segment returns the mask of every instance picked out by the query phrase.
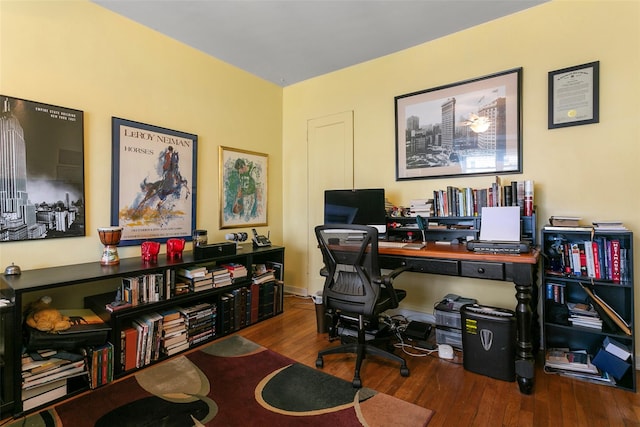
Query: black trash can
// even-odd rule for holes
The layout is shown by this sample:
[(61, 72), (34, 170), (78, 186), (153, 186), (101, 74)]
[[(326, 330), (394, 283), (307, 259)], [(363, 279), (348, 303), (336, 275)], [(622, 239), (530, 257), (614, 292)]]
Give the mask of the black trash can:
[(514, 311), (496, 307), (484, 306), (476, 304), (468, 304), (461, 307), (462, 344), (463, 350), (463, 366), (467, 370), (497, 379), (508, 381), (515, 381), (515, 349), (516, 331), (515, 327), (516, 321)]
[(322, 291), (319, 291), (312, 295), (314, 303), (316, 312), (317, 328), (317, 333), (327, 333), (329, 324), (325, 311), (325, 308), (323, 302)]

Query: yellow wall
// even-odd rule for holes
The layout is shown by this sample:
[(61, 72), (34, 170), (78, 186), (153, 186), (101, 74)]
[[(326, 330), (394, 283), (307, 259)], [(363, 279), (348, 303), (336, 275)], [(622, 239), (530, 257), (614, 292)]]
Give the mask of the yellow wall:
[[(111, 159), (111, 117), (114, 116), (198, 135), (197, 194), (197, 227), (209, 230), (209, 242), (224, 241), (224, 230), (219, 230), (218, 175), (218, 147), (222, 145), (269, 154), (268, 209), (269, 228), (275, 244), (282, 244), (282, 201), (280, 188), (282, 179), (282, 88), (274, 85), (166, 37), (87, 1), (0, 1), (0, 94), (77, 109), (84, 111), (85, 148), (86, 237), (7, 243), (0, 244), (0, 264), (3, 268), (13, 262), (25, 269), (100, 260), (102, 249), (95, 228), (110, 225)], [(119, 248), (120, 256), (139, 256), (139, 246)]]
[[(110, 224), (111, 137), (110, 119), (115, 116), (199, 135), (197, 226), (209, 230), (210, 241), (222, 241), (224, 232), (219, 230), (217, 146), (225, 145), (269, 154), (269, 228), (274, 243), (286, 245), (287, 285), (305, 289), (309, 280), (307, 256), (309, 222), (306, 204), (307, 168), (306, 130), (307, 120), (347, 111), (354, 111), (355, 183), (357, 187), (385, 187), (390, 200), (399, 205), (450, 185), (480, 187), (488, 185), (494, 177), (472, 177), (395, 182), (394, 96), (400, 95), (523, 66), (523, 174), (502, 176), (506, 180), (535, 179), (539, 226), (551, 215), (579, 215), (587, 222), (599, 219), (621, 219), (632, 229), (640, 232), (639, 200), (634, 191), (640, 178), (639, 130), (640, 6), (638, 1), (574, 1), (558, 0), (400, 52), (293, 85), (284, 90), (121, 17), (87, 1), (0, 1), (0, 94), (79, 109), (85, 111), (85, 160), (87, 215), (87, 237), (34, 242), (0, 243), (0, 266), (14, 262), (25, 269), (100, 260), (101, 248), (95, 228)], [(547, 130), (547, 72), (596, 60), (600, 60), (600, 124)], [(413, 274), (401, 275), (400, 284), (410, 292), (405, 307), (430, 312), (434, 302), (450, 291), (476, 298), (483, 303), (512, 307), (514, 292), (504, 283)], [(121, 256), (138, 256), (137, 246), (120, 249)]]
[[(489, 186), (493, 176), (395, 182), (394, 96), (478, 77), (517, 67), (523, 67), (523, 174), (501, 176), (504, 181), (534, 179), (540, 227), (551, 214), (583, 216), (585, 224), (597, 219), (621, 219), (633, 230), (640, 231), (640, 198), (635, 195), (640, 177), (639, 83), (640, 49), (640, 3), (636, 1), (553, 1), (519, 13), (409, 49), (284, 88), (283, 162), (286, 166), (283, 177), (284, 211), (284, 239), (287, 245), (288, 262), (306, 266), (306, 230), (315, 225), (306, 223), (305, 206), (299, 199), (306, 191), (306, 120), (345, 111), (354, 111), (355, 187), (384, 187), (392, 203), (406, 206), (411, 198), (429, 197), (433, 190), (442, 189), (448, 185), (478, 187)], [(600, 123), (552, 130), (547, 129), (547, 72), (596, 60), (600, 61)], [(429, 275), (403, 274), (397, 282), (409, 292), (403, 307), (431, 312), (433, 303), (449, 292), (477, 298), (481, 303), (512, 307), (515, 291), (505, 283)], [(301, 267), (287, 273), (287, 282), (307, 283), (306, 275), (318, 275)], [(640, 252), (636, 250), (635, 266)]]

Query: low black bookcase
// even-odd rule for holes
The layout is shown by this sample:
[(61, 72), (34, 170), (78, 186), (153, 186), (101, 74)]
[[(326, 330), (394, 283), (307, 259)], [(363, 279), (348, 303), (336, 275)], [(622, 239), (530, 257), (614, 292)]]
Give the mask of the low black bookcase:
[[(91, 308), (110, 328), (106, 339), (113, 345), (113, 377), (117, 378), (179, 353), (181, 350), (167, 354), (157, 353), (149, 363), (127, 370), (122, 362), (124, 354), (123, 333), (135, 319), (190, 306), (207, 305), (211, 308), (213, 322), (208, 333), (199, 335), (184, 349), (195, 347), (252, 324), (281, 313), (283, 309), (283, 291), (284, 247), (274, 246), (259, 248), (243, 245), (236, 252), (202, 259), (189, 251), (184, 252), (181, 260), (172, 261), (161, 255), (155, 264), (144, 263), (139, 256), (121, 259), (119, 265), (103, 266), (98, 261), (87, 263), (23, 271), (19, 276), (0, 276), (0, 296), (11, 300), (12, 304), (0, 310), (4, 341), (0, 347), (0, 364), (1, 374), (0, 407), (3, 414), (7, 412), (17, 415), (23, 414), (21, 362), (21, 352), (24, 347), (25, 325), (21, 324), (23, 310), (26, 304), (48, 293), (81, 301), (78, 308)], [(178, 270), (196, 265), (204, 265), (210, 268), (229, 264), (243, 265), (247, 270), (246, 276), (237, 278), (222, 287), (210, 287), (204, 290), (178, 293), (171, 289)], [(115, 299), (125, 277), (160, 276), (165, 279), (165, 291), (150, 299), (112, 311), (106, 308)], [(254, 266), (270, 265), (277, 273), (274, 281), (257, 285), (252, 279)], [(50, 404), (90, 389), (89, 381), (76, 378), (68, 382), (66, 394), (46, 403)], [(33, 406), (29, 411), (39, 409)]]

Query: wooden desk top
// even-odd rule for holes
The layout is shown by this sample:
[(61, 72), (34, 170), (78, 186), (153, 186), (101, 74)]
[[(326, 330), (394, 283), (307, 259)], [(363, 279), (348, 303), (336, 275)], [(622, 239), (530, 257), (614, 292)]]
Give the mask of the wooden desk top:
[(529, 253), (511, 254), (500, 254), (484, 253), (469, 251), (464, 244), (440, 244), (433, 242), (427, 242), (425, 247), (421, 249), (412, 249), (379, 247), (378, 252), (381, 255), (388, 255), (406, 257), (449, 259), (472, 261), (530, 264), (535, 264), (538, 262), (540, 251), (538, 247), (532, 248)]

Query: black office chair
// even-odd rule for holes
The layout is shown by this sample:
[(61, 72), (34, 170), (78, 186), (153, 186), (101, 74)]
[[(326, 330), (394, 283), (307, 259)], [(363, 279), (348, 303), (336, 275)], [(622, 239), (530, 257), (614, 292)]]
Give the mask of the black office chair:
[(394, 278), (408, 268), (398, 268), (386, 276), (381, 274), (378, 262), (378, 233), (376, 228), (361, 225), (345, 224), (328, 224), (315, 227), (316, 236), (323, 256), (324, 266), (320, 274), (326, 278), (323, 290), (323, 301), (326, 311), (338, 318), (338, 322), (354, 319), (357, 329), (357, 340), (342, 337), (341, 345), (320, 351), (316, 363), (316, 367), (323, 368), (323, 356), (330, 354), (345, 353), (353, 353), (357, 355), (354, 377), (352, 383), (357, 389), (362, 386), (360, 371), (363, 359), (368, 355), (375, 355), (401, 363), (400, 372), (403, 377), (409, 376), (409, 370), (403, 358), (383, 349), (380, 345), (390, 346), (391, 333), (385, 333), (386, 323), (379, 321), (380, 314), (389, 309), (398, 307), (400, 302), (406, 295), (406, 291), (394, 289), (392, 283)]

